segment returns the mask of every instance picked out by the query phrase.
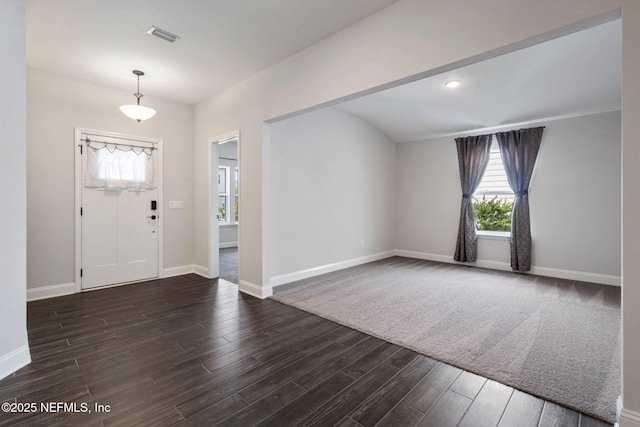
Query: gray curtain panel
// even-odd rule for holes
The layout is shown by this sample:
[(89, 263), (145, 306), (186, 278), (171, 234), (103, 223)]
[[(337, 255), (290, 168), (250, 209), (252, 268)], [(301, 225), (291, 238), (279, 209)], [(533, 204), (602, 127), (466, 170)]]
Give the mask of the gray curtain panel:
[(480, 182), (489, 161), (492, 138), (492, 135), (482, 135), (455, 139), (458, 157), (462, 194), (463, 192), (461, 207), (459, 227), (455, 252), (453, 260), (464, 262), (475, 262), (477, 258), (477, 237), (473, 207), (472, 196)]
[(511, 266), (514, 271), (529, 271), (531, 267), (531, 235), (528, 191), (533, 170), (542, 139), (543, 127), (524, 129), (498, 133), (496, 135), (500, 148), (504, 166), (510, 186), (515, 194), (515, 202), (513, 207), (510, 243), (511, 255)]

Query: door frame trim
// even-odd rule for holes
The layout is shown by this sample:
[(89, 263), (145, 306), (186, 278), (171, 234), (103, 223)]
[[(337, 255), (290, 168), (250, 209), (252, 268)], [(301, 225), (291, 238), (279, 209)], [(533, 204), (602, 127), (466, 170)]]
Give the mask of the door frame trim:
[[(75, 172), (74, 176), (75, 200), (74, 208), (75, 232), (75, 258), (74, 269), (75, 293), (82, 292), (82, 282), (80, 274), (80, 270), (82, 267), (82, 231), (80, 211), (82, 204), (82, 159), (78, 146), (81, 145), (81, 135), (84, 133), (98, 136), (116, 138), (154, 144), (158, 150), (158, 154), (157, 161), (154, 165), (158, 187), (158, 203), (159, 207), (158, 230), (158, 249), (157, 278), (163, 277), (164, 266), (163, 257), (163, 221), (164, 215), (163, 192), (163, 139), (132, 135), (77, 127), (74, 130), (74, 152)], [(108, 285), (104, 287), (89, 289), (91, 290), (105, 288), (114, 285)]]

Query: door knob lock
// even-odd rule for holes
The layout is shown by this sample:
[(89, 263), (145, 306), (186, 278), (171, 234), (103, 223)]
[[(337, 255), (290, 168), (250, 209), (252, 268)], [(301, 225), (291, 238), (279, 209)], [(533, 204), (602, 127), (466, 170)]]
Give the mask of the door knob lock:
[(147, 216), (147, 218), (149, 218), (153, 220), (154, 220), (158, 217), (155, 215), (150, 215), (152, 216)]

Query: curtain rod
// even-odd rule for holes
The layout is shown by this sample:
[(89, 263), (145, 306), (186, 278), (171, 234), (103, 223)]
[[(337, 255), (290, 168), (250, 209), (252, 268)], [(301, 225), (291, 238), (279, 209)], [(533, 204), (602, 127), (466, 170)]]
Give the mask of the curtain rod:
[(143, 149), (143, 151), (148, 149), (152, 151), (158, 149), (154, 146), (146, 146), (130, 144), (126, 144), (114, 142), (108, 142), (96, 140), (90, 140), (88, 136), (84, 139), (80, 139), (81, 142), (85, 142), (88, 146), (93, 142), (95, 143), (104, 144), (106, 148), (107, 145), (112, 145), (118, 147), (128, 147), (132, 149), (135, 147)]
[(468, 138), (470, 137), (491, 136), (491, 137), (495, 136), (500, 133), (516, 132), (525, 130), (534, 129), (544, 129), (547, 127), (545, 126), (533, 126), (535, 127), (528, 128), (510, 129), (503, 131), (490, 133), (476, 134), (474, 135), (472, 131), (469, 135), (456, 137), (455, 140), (460, 139)]

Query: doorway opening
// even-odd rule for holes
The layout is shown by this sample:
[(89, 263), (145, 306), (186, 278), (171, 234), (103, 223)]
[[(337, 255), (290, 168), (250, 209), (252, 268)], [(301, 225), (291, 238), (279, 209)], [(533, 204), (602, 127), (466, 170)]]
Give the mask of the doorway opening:
[(210, 277), (216, 277), (237, 284), (239, 280), (238, 268), (239, 248), (240, 173), (239, 160), (239, 133), (238, 131), (211, 140), (210, 174), (211, 182), (209, 194), (210, 218)]

